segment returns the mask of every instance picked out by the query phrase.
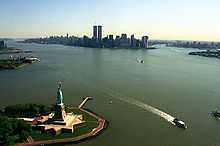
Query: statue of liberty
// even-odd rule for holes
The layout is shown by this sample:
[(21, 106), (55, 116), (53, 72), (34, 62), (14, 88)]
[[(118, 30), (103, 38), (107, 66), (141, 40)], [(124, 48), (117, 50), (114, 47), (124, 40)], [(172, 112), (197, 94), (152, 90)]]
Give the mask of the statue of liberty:
[(58, 87), (56, 101), (56, 105), (64, 104), (63, 103), (63, 97), (61, 89), (62, 85), (61, 81), (60, 83), (59, 81)]
[(61, 82), (59, 82), (58, 87), (56, 101), (55, 107), (55, 111), (53, 119), (54, 120), (64, 121), (64, 120), (66, 116), (65, 108), (64, 105), (63, 101), (63, 97), (61, 89), (62, 85)]

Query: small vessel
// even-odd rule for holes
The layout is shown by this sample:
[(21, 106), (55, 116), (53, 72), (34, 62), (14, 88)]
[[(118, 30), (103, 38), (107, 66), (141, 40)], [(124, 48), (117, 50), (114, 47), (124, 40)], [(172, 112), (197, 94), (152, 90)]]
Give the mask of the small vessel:
[(187, 128), (186, 124), (182, 121), (176, 118), (172, 121), (174, 125), (180, 128), (185, 129)]
[(140, 63), (142, 63), (143, 65), (144, 61), (143, 59), (138, 59), (137, 57), (137, 62)]
[(212, 111), (211, 114), (212, 116), (218, 119), (220, 119), (220, 112), (216, 110), (217, 111)]
[(109, 103), (110, 104), (114, 103), (113, 102), (112, 99)]
[(40, 62), (40, 59), (36, 57), (25, 57), (24, 60), (24, 62), (31, 63), (36, 62)]

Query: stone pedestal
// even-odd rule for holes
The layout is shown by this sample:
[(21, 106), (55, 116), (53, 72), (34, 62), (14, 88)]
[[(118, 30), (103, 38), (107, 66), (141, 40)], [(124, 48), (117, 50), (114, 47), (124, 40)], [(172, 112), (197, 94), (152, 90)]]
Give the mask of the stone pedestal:
[(54, 121), (65, 121), (66, 115), (64, 104), (57, 104), (59, 105), (55, 105), (55, 110), (53, 118)]

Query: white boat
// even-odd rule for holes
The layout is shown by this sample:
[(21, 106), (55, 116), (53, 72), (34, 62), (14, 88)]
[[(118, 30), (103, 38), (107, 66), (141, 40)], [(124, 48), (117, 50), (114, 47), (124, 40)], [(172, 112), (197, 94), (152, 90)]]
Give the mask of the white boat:
[(30, 63), (36, 62), (40, 62), (40, 59), (36, 57), (26, 57), (25, 56), (24, 61)]
[(180, 128), (185, 129), (187, 128), (186, 124), (182, 121), (176, 118), (171, 122), (174, 124), (174, 125)]
[(137, 62), (140, 63), (144, 63), (144, 60), (142, 59), (138, 59), (137, 57)]

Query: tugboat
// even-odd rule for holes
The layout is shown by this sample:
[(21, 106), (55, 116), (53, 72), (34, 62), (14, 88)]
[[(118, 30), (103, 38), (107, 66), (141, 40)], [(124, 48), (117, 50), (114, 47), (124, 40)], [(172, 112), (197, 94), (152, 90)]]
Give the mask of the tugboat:
[(180, 128), (185, 129), (187, 128), (186, 124), (182, 121), (176, 118), (172, 121), (174, 125)]
[(216, 110), (217, 111), (212, 111), (211, 114), (212, 116), (218, 119), (220, 119), (220, 112)]

